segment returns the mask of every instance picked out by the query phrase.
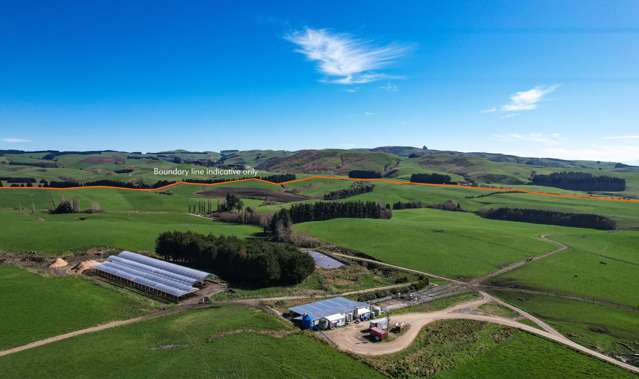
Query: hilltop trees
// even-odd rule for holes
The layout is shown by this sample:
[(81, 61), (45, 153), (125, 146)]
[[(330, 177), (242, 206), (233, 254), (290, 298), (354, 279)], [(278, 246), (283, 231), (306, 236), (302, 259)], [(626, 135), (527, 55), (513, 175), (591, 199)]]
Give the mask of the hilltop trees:
[(531, 182), (536, 185), (549, 186), (572, 190), (585, 191), (625, 191), (626, 187), (625, 179), (607, 176), (594, 176), (590, 173), (574, 172), (562, 172), (558, 173), (553, 173), (549, 175), (534, 175)]

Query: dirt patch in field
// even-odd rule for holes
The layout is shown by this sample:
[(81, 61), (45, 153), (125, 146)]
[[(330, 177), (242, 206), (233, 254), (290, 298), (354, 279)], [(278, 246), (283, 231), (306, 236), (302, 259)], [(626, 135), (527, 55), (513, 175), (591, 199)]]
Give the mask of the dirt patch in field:
[(50, 265), (49, 266), (50, 269), (59, 269), (64, 268), (68, 266), (68, 262), (61, 258), (56, 258), (56, 260)]
[(209, 197), (224, 197), (228, 192), (242, 198), (259, 199), (267, 201), (287, 202), (300, 201), (308, 199), (308, 197), (290, 192), (256, 188), (219, 188), (197, 192), (198, 195)]
[(108, 256), (117, 252), (113, 250), (94, 248), (81, 253), (70, 254), (58, 257), (53, 257), (35, 252), (24, 252), (20, 253), (4, 252), (0, 252), (0, 264), (4, 264), (13, 265), (28, 269), (35, 272), (46, 275), (54, 274), (58, 275), (81, 274), (86, 270), (93, 267)]

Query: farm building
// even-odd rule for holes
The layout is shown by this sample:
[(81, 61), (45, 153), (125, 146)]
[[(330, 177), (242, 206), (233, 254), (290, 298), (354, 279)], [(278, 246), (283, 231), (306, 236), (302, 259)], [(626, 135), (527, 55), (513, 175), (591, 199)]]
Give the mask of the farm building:
[(293, 319), (301, 324), (302, 328), (307, 329), (330, 329), (336, 327), (343, 326), (355, 320), (366, 320), (370, 318), (372, 314), (368, 303), (355, 301), (342, 297), (336, 297), (289, 308), (289, 313), (293, 315)]
[(120, 254), (108, 257), (107, 261), (96, 266), (95, 271), (98, 275), (143, 291), (152, 295), (168, 299), (176, 302), (194, 293), (203, 285), (205, 280), (213, 275), (208, 273), (127, 251), (120, 252)]

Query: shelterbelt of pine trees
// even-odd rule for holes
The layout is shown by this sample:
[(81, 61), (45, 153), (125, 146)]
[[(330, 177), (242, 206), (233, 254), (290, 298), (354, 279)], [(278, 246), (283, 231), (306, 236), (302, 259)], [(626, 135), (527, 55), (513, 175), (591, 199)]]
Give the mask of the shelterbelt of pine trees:
[(352, 201), (354, 202), (320, 202), (295, 204), (288, 208), (281, 209), (273, 215), (265, 231), (271, 235), (275, 241), (288, 241), (291, 235), (291, 225), (297, 223), (327, 220), (337, 218), (377, 218), (390, 219), (392, 216), (392, 211), (389, 206), (384, 206), (375, 202)]
[(161, 233), (156, 242), (156, 252), (165, 259), (175, 262), (191, 265), (214, 273), (228, 281), (256, 286), (281, 285), (290, 285), (299, 283), (314, 271), (315, 265), (312, 258), (291, 245), (254, 239), (247, 240), (231, 237), (197, 234), (199, 233), (174, 231)]

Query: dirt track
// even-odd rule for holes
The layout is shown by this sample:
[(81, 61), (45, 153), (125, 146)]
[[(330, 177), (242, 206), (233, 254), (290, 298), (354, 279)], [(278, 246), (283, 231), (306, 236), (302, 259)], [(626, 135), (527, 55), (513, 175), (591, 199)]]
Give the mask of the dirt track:
[(411, 345), (423, 327), (435, 321), (459, 319), (472, 320), (492, 323), (518, 329), (564, 345), (588, 355), (638, 374), (639, 368), (623, 362), (578, 344), (563, 336), (553, 329), (547, 330), (541, 330), (523, 323), (507, 318), (477, 313), (477, 308), (482, 305), (496, 300), (489, 295), (482, 293), (482, 299), (462, 303), (440, 311), (425, 313), (409, 313), (391, 317), (393, 322), (405, 322), (410, 325), (409, 329), (403, 334), (391, 341), (378, 343), (369, 342), (362, 337), (362, 331), (367, 327), (367, 323), (353, 324), (345, 328), (335, 329), (324, 333), (339, 349), (360, 355), (375, 356), (395, 353), (403, 350)]
[(61, 341), (78, 336), (97, 332), (121, 326), (124, 326), (165, 316), (180, 311), (177, 308), (176, 310), (162, 311), (126, 320), (117, 320), (87, 328), (78, 330), (64, 334), (51, 337), (8, 349), (0, 351), (0, 357), (6, 356), (12, 354), (42, 346)]

